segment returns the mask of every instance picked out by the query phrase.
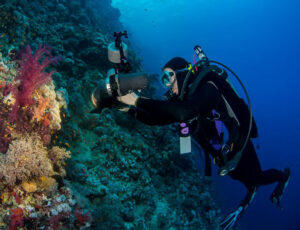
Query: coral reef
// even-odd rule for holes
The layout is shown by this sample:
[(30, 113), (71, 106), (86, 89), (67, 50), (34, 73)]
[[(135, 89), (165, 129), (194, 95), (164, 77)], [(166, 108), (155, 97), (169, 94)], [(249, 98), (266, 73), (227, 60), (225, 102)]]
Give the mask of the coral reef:
[[(22, 58), (13, 60), (10, 58), (1, 56), (1, 62), (5, 69), (4, 73), (0, 77), (1, 86), (0, 91), (0, 118), (1, 122), (0, 131), (1, 140), (0, 151), (0, 201), (1, 205), (0, 212), (0, 227), (9, 226), (9, 229), (18, 229), (21, 227), (28, 229), (33, 229), (29, 223), (34, 222), (35, 229), (39, 226), (50, 225), (42, 221), (45, 217), (51, 215), (51, 210), (58, 209), (57, 214), (51, 216), (64, 214), (65, 218), (58, 222), (59, 226), (63, 222), (71, 226), (75, 224), (70, 219), (72, 212), (71, 206), (76, 205), (72, 198), (72, 192), (66, 189), (61, 181), (65, 174), (64, 166), (66, 158), (70, 158), (70, 152), (62, 147), (51, 145), (50, 149), (51, 136), (61, 128), (61, 114), (64, 107), (65, 109), (68, 103), (64, 99), (65, 94), (60, 93), (58, 97), (51, 76), (53, 72), (45, 72), (54, 59), (49, 59), (43, 55), (50, 50), (40, 46), (36, 52), (32, 53), (28, 45), (26, 50), (26, 54), (19, 57)], [(72, 202), (53, 202), (56, 196), (67, 194), (69, 198)], [(49, 202), (45, 206), (45, 200)]]
[(18, 225), (19, 227), (23, 227), (24, 226), (23, 221), (23, 210), (21, 208), (17, 208), (15, 209), (11, 209), (11, 213), (13, 214), (10, 215), (11, 223), (9, 229), (12, 230), (17, 229)]
[[(86, 208), (90, 208), (94, 220), (93, 224), (101, 229), (218, 229), (217, 221), (220, 214), (210, 193), (210, 181), (205, 179), (196, 169), (190, 156), (180, 156), (178, 152), (177, 139), (173, 127), (151, 128), (134, 121), (126, 115), (106, 110), (98, 119), (99, 125), (90, 130), (83, 130), (84, 139), (73, 140), (73, 146), (74, 150), (73, 155), (67, 167), (69, 184), (77, 200)], [(115, 123), (119, 116), (127, 120), (122, 127)], [(87, 147), (90, 142), (91, 148)]]
[[(118, 19), (120, 15), (119, 11), (110, 6), (111, 1), (81, 0), (68, 1), (64, 0), (10, 0), (0, 5), (0, 116), (0, 229), (151, 229), (219, 229), (218, 224), (220, 212), (211, 194), (210, 181), (206, 179), (196, 169), (190, 156), (179, 156), (178, 151), (176, 130), (173, 126), (161, 127), (149, 127), (141, 124), (128, 115), (115, 110), (104, 110), (101, 115), (90, 114), (92, 107), (90, 100), (90, 94), (100, 79), (104, 79), (106, 71), (113, 66), (107, 59), (107, 46), (113, 39), (113, 32), (123, 29)], [(134, 52), (129, 44), (129, 59), (134, 71), (142, 70), (141, 60)], [(156, 80), (144, 94), (154, 96)], [(44, 47), (38, 44), (49, 44)]]
[[(48, 155), (46, 147), (44, 147), (42, 142), (39, 137), (34, 134), (30, 136), (21, 137), (15, 140), (10, 143), (9, 148), (6, 154), (0, 154), (0, 170), (5, 183), (11, 186), (15, 186), (17, 181), (23, 182), (24, 181), (30, 181), (32, 178), (44, 176), (49, 176), (53, 175), (53, 170), (51, 162), (47, 155)], [(1, 180), (1, 174), (0, 177)]]
[(70, 158), (71, 156), (69, 151), (66, 151), (66, 149), (61, 147), (55, 146), (53, 146), (49, 151), (48, 155), (51, 160), (55, 170), (59, 175), (65, 176), (66, 174), (65, 170), (64, 168), (66, 164), (65, 161), (66, 158)]

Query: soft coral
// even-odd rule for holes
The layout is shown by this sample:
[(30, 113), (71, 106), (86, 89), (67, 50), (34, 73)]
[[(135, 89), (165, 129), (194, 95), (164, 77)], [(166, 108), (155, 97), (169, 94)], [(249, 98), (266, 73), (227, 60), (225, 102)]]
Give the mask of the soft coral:
[(91, 214), (88, 212), (87, 212), (84, 214), (83, 210), (78, 207), (75, 210), (74, 214), (76, 218), (76, 225), (81, 226), (82, 226), (86, 223), (91, 221), (92, 219)]
[(53, 58), (50, 53), (50, 48), (47, 46), (43, 46), (39, 45), (39, 49), (33, 54), (30, 46), (28, 45), (25, 51), (22, 56), (19, 73), (16, 79), (16, 81), (20, 80), (20, 84), (18, 88), (19, 90), (18, 97), (20, 106), (25, 106), (33, 103), (31, 97), (35, 89), (42, 85), (51, 81), (51, 77), (53, 73), (53, 71), (49, 73), (44, 71), (49, 65), (57, 61), (57, 58)]
[(15, 230), (19, 229), (17, 228), (18, 226), (23, 227), (23, 210), (21, 208), (17, 208), (15, 209), (11, 209), (11, 213), (13, 214), (10, 215), (11, 223), (9, 229), (10, 230)]
[(34, 103), (35, 102), (32, 98), (32, 95), (38, 87), (51, 81), (51, 77), (54, 71), (50, 72), (45, 72), (45, 70), (49, 65), (58, 61), (58, 57), (52, 57), (50, 53), (51, 49), (47, 46), (41, 46), (40, 44), (38, 50), (33, 54), (30, 46), (28, 45), (21, 55), (20, 68), (18, 72), (18, 75), (15, 79), (15, 84), (11, 83), (6, 85), (4, 92), (5, 96), (12, 92), (16, 100), (10, 117), (12, 122), (16, 121), (19, 108), (19, 106), (23, 107)]

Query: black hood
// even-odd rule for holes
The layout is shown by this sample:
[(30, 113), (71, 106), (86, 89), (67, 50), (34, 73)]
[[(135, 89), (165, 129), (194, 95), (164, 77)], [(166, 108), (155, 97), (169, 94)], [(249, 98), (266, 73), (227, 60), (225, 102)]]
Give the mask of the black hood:
[(174, 57), (176, 58), (173, 58), (167, 62), (163, 68), (163, 69), (168, 68), (170, 68), (174, 70), (174, 71), (183, 69), (188, 67), (189, 65), (189, 64), (184, 58), (178, 57)]
[[(163, 69), (168, 68), (170, 68), (176, 72), (176, 71), (181, 70), (187, 68), (188, 68), (189, 64), (184, 58), (179, 57), (175, 57), (170, 60), (164, 65)], [(178, 72), (177, 71), (176, 76), (179, 92), (179, 96), (182, 90), (183, 83), (188, 72), (188, 70), (182, 72)], [(174, 94), (173, 97), (176, 97)]]
[(186, 76), (188, 72), (189, 71), (183, 71), (185, 72), (180, 72), (176, 74), (177, 83), (178, 87), (178, 96), (180, 95), (182, 91), (182, 87), (185, 80)]

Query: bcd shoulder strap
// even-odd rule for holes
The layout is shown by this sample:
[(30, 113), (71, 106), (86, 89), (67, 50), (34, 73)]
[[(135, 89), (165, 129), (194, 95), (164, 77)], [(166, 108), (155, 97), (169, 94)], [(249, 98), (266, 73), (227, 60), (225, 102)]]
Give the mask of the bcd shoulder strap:
[(195, 80), (192, 85), (189, 89), (188, 95), (190, 95), (194, 94), (194, 93), (200, 84), (210, 72), (214, 72), (218, 74), (218, 75), (226, 80), (228, 76), (226, 72), (222, 69), (215, 65), (211, 65), (207, 67), (206, 68), (201, 70), (201, 72), (197, 75)]

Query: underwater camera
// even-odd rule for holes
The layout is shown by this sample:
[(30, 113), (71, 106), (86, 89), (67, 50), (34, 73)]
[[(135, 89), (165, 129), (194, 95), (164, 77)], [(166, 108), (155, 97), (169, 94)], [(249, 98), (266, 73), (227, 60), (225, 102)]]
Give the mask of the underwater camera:
[(122, 36), (128, 39), (127, 31), (122, 32), (114, 32), (115, 41), (108, 45), (108, 60), (116, 65), (115, 67), (107, 71), (107, 75), (105, 80), (101, 80), (96, 88), (93, 92), (91, 98), (93, 104), (96, 108), (90, 113), (100, 113), (105, 108), (110, 108), (119, 102), (115, 99), (119, 96), (123, 96), (136, 90), (140, 90), (144, 89), (148, 87), (148, 79), (147, 74), (143, 72), (135, 73), (131, 73), (131, 68), (130, 64), (127, 59), (128, 49), (126, 44), (121, 40)]

